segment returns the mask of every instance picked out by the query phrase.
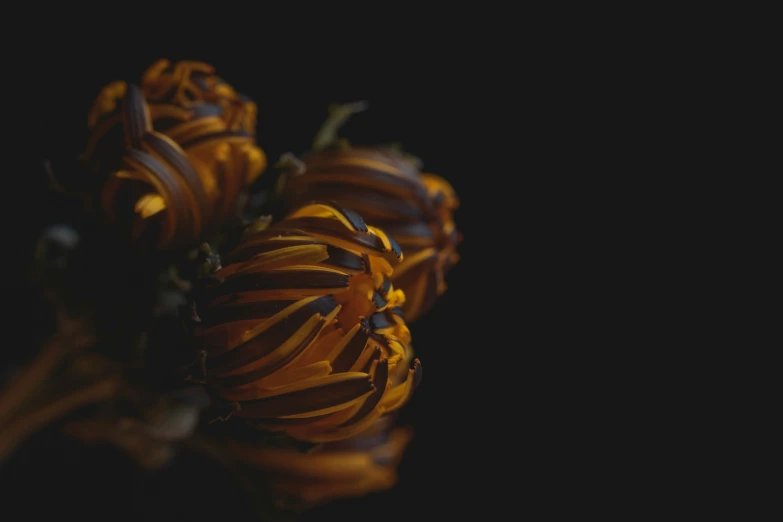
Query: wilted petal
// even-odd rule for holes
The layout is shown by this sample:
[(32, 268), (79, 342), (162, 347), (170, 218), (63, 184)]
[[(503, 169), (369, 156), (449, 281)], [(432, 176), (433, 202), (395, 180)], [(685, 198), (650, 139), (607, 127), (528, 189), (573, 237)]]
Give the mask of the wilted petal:
[[(339, 411), (309, 424), (305, 424), (296, 426), (291, 426), (287, 431), (292, 437), (318, 443), (324, 443), (337, 441), (356, 436), (370, 428), (385, 412), (384, 407), (377, 407), (364, 417), (357, 423), (342, 427), (338, 426), (344, 417)], [(369, 395), (362, 396), (361, 400), (365, 400)], [(350, 406), (355, 406), (355, 403)]]
[(329, 258), (327, 246), (322, 244), (308, 244), (304, 245), (286, 247), (259, 253), (244, 263), (234, 263), (221, 271), (221, 277), (226, 279), (237, 274), (246, 274), (285, 268), (290, 266), (315, 265)]
[[(273, 329), (230, 351), (215, 360), (220, 361), (213, 364), (208, 360), (207, 365), (214, 376), (213, 381), (223, 388), (230, 388), (254, 382), (265, 377), (282, 368), (299, 356), (314, 340), (328, 319), (316, 314), (308, 319), (302, 326), (289, 336), (272, 350), (268, 350), (270, 340), (277, 332)], [(258, 355), (266, 351), (265, 356)]]
[(389, 374), (388, 359), (382, 359), (373, 364), (375, 367), (370, 371), (373, 376), (373, 382), (376, 389), (364, 402), (352, 417), (340, 424), (340, 427), (350, 426), (363, 419), (380, 403), (381, 399), (386, 391)]
[(417, 358), (414, 362), (414, 367), (409, 371), (407, 379), (401, 384), (391, 389), (383, 398), (380, 405), (387, 411), (393, 411), (403, 406), (410, 398), (413, 392), (421, 381), (422, 373), (421, 364)]
[(291, 369), (284, 369), (269, 376), (261, 379), (257, 382), (247, 385), (248, 389), (252, 387), (265, 390), (269, 390), (281, 387), (293, 382), (303, 381), (326, 376), (332, 373), (332, 368), (327, 361), (319, 361), (308, 365), (295, 367), (293, 364), (286, 367)]
[(308, 217), (335, 218), (349, 230), (353, 232), (367, 232), (368, 228), (361, 216), (351, 209), (322, 203), (314, 203), (299, 208), (287, 216), (288, 221), (287, 226), (291, 226), (291, 220), (302, 217)]
[(344, 372), (349, 371), (356, 361), (360, 358), (366, 347), (369, 339), (369, 332), (357, 324), (335, 345), (332, 351), (327, 358), (335, 372)]
[(158, 133), (147, 133), (140, 148), (156, 156), (163, 162), (169, 166), (173, 172), (176, 172), (184, 183), (186, 188), (183, 192), (196, 201), (191, 204), (198, 206), (199, 211), (196, 215), (201, 221), (201, 216), (208, 217), (211, 210), (199, 176), (185, 155), (184, 151), (171, 139)]
[(308, 298), (295, 302), (266, 320), (257, 320), (243, 321), (239, 324), (226, 323), (204, 330), (199, 330), (196, 335), (200, 345), (209, 348), (208, 353), (210, 357), (207, 361), (208, 368), (230, 363), (243, 356), (231, 354), (239, 346), (243, 348), (239, 353), (253, 350), (252, 355), (246, 356), (251, 360), (255, 357), (261, 357), (273, 351), (314, 316), (326, 317), (333, 313), (339, 306), (331, 295)]
[(369, 375), (364, 373), (355, 372), (330, 375), (326, 377), (311, 379), (264, 393), (260, 398), (242, 403), (242, 407), (238, 415), (242, 417), (262, 418), (283, 417), (300, 414), (317, 415), (334, 408), (348, 407), (351, 403), (373, 392), (374, 388)]
[(128, 85), (123, 101), (122, 121), (124, 129), (126, 147), (131, 148), (139, 148), (143, 138), (152, 128), (149, 111), (147, 105), (141, 92), (137, 86), (133, 85)]

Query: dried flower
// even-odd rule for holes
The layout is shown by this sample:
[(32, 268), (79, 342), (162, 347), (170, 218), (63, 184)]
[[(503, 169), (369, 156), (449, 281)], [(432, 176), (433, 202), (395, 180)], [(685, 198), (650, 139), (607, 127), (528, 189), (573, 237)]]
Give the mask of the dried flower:
[[(147, 129), (177, 144), (188, 161), (191, 170), (195, 170), (205, 202), (204, 209), (210, 224), (219, 224), (237, 213), (246, 189), (266, 167), (266, 157), (255, 141), (256, 105), (215, 75), (212, 66), (199, 62), (179, 62), (173, 65), (164, 59), (151, 66), (143, 75), (141, 83), (141, 95), (146, 104), (145, 112)], [(108, 85), (102, 90), (90, 111), (88, 122), (91, 133), (83, 158), (97, 174), (104, 177), (119, 169), (128, 145), (127, 116), (120, 101), (126, 98), (130, 90), (129, 85), (120, 81)], [(156, 209), (163, 205), (163, 195), (144, 204)]]
[(417, 359), (409, 370), (410, 334), (399, 310), (405, 295), (391, 285), (392, 264), (403, 258), (399, 246), (381, 230), (368, 226), (355, 212), (328, 204), (309, 204), (294, 211), (282, 221), (267, 228), (250, 230), (234, 251), (223, 258), (223, 268), (215, 274), (224, 281), (206, 292), (197, 310), (202, 322), (196, 333), (196, 341), (207, 353), (205, 364), (208, 384), (221, 398), (238, 403), (237, 416), (253, 420), (254, 425), (264, 430), (284, 432), (295, 438), (318, 443), (348, 438), (365, 430), (384, 413), (402, 407), (421, 378), (421, 367)]
[(122, 222), (128, 226), (136, 240), (153, 242), (159, 247), (191, 245), (201, 236), (204, 227), (210, 225), (211, 207), (205, 188), (204, 178), (196, 171), (181, 148), (170, 138), (152, 129), (149, 108), (137, 86), (129, 85), (125, 91), (121, 110), (125, 148), (101, 188), (101, 203), (110, 220)]
[(389, 489), (397, 482), (397, 467), (413, 435), (411, 427), (393, 427), (393, 418), (385, 415), (363, 433), (349, 439), (320, 445), (311, 452), (302, 452), (295, 449), (247, 442), (228, 442), (228, 448), (231, 453), (245, 464), (261, 471), (276, 495), (278, 503), (283, 507), (298, 509), (306, 509), (341, 498), (355, 497)]
[(282, 195), (289, 208), (320, 198), (330, 199), (359, 213), (368, 223), (381, 228), (398, 241), (405, 254), (405, 260), (395, 268), (392, 277), (393, 284), (404, 291), (406, 299), (402, 308), (409, 323), (428, 311), (438, 297), (446, 290), (445, 275), (459, 259), (456, 248), (461, 238), (455, 227), (453, 212), (459, 205), (457, 195), (449, 183), (439, 176), (420, 172), (416, 160), (391, 149), (367, 147), (344, 147), (315, 152), (304, 158), (304, 172), (294, 172), (285, 178)]

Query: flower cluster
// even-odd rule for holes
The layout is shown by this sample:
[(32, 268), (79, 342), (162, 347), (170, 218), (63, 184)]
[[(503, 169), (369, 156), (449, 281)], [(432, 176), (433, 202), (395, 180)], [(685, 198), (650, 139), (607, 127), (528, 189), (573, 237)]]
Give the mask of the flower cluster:
[[(445, 276), (457, 262), (460, 236), (453, 219), (460, 200), (444, 178), (422, 171), (417, 159), (385, 147), (318, 146), (295, 162), (297, 169), (284, 175), (271, 197), (282, 215), (259, 213), (246, 221), (253, 183), (267, 167), (266, 155), (256, 142), (256, 104), (214, 73), (210, 64), (161, 60), (149, 67), (136, 82), (117, 81), (103, 87), (88, 113), (88, 139), (81, 156), (89, 180), (75, 197), (91, 224), (83, 240), (77, 232), (59, 224), (42, 237), (34, 283), (55, 318), (52, 332), (40, 333), (40, 351), (0, 376), (0, 462), (44, 425), (59, 423), (60, 431), (86, 444), (113, 443), (150, 469), (164, 465), (193, 438), (236, 466), (261, 475), (280, 505), (302, 507), (389, 488), (397, 481), (397, 468), (413, 429), (397, 425), (397, 412), (407, 403), (422, 380), (422, 363), (414, 357), (412, 332), (407, 325), (429, 311), (446, 289)], [(110, 304), (116, 295), (129, 313)], [(54, 285), (77, 274), (78, 283)]]

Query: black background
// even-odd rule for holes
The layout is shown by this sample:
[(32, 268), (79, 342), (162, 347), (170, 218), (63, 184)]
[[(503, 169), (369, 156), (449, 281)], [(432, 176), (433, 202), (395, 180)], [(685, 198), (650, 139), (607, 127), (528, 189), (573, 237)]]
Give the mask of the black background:
[[(2, 37), (3, 213), (3, 291), (17, 285), (30, 251), (25, 246), (42, 223), (38, 161), (46, 157), (65, 172), (84, 142), (86, 112), (102, 84), (117, 79), (133, 79), (157, 58), (205, 60), (240, 91), (254, 97), (259, 108), (258, 140), (272, 162), (283, 152), (305, 150), (332, 103), (367, 99), (371, 108), (345, 126), (344, 136), (359, 143), (399, 142), (454, 185), (463, 203), (455, 218), (464, 238), (461, 261), (448, 277), (449, 290), (429, 315), (411, 326), (416, 349), (423, 362), (424, 380), (401, 417), (418, 431), (401, 465), (401, 481), (393, 491), (331, 505), (307, 515), (308, 519), (385, 520), (444, 518), (562, 520), (592, 515), (625, 521), (683, 512), (672, 503), (691, 500), (694, 513), (732, 498), (708, 487), (702, 469), (717, 470), (724, 446), (699, 460), (705, 442), (692, 431), (713, 388), (696, 386), (705, 361), (688, 359), (714, 325), (682, 335), (699, 312), (702, 290), (692, 285), (714, 261), (696, 262), (701, 236), (721, 211), (698, 209), (714, 176), (703, 162), (725, 156), (710, 139), (735, 92), (720, 96), (727, 55), (746, 57), (741, 51), (717, 52), (718, 76), (701, 72), (718, 38), (702, 38), (703, 16), (687, 17), (678, 12), (623, 13), (590, 5), (500, 10), (473, 4), (407, 8), (385, 4), (361, 9), (308, 5), (283, 13), (267, 3), (249, 8), (226, 4), (203, 9), (185, 5), (169, 15), (134, 4), (119, 4), (110, 10), (34, 8), (36, 13), (8, 16)], [(156, 476), (137, 472), (121, 455), (99, 451), (87, 458), (61, 445), (32, 454), (0, 475), (3, 506), (32, 517), (45, 511), (93, 519), (170, 520), (227, 517), (244, 520), (249, 508), (230, 481), (208, 462), (180, 461)], [(8, 323), (6, 349), (15, 349), (13, 329), (33, 327), (19, 312)], [(704, 285), (721, 293), (723, 274)], [(745, 171), (740, 167), (725, 178), (733, 181)]]
[[(513, 111), (524, 95), (514, 83), (524, 63), (506, 48), (504, 33), (476, 35), (463, 23), (417, 23), (414, 16), (395, 27), (335, 20), (312, 33), (291, 20), (277, 19), (284, 28), (265, 35), (262, 29), (250, 33), (209, 26), (170, 36), (159, 25), (115, 29), (110, 26), (59, 32), (31, 53), (12, 55), (20, 84), (9, 104), (17, 137), (15, 158), (25, 177), (17, 205), (33, 203), (41, 181), (37, 161), (49, 158), (56, 171), (67, 172), (84, 143), (87, 111), (103, 84), (119, 79), (133, 81), (156, 59), (205, 61), (239, 91), (252, 97), (258, 105), (258, 142), (272, 163), (283, 153), (307, 150), (331, 103), (367, 100), (370, 109), (352, 118), (341, 133), (352, 142), (374, 144), (398, 142), (423, 161), (425, 169), (449, 180), (462, 200), (455, 220), (465, 239), (460, 247), (461, 261), (448, 276), (449, 290), (430, 314), (411, 326), (415, 348), (423, 363), (424, 378), (411, 403), (402, 411), (401, 422), (414, 426), (416, 435), (401, 464), (399, 484), (392, 491), (335, 503), (306, 514), (302, 519), (383, 520), (458, 515), (500, 517), (511, 506), (540, 504), (542, 494), (557, 494), (548, 484), (562, 482), (555, 467), (540, 466), (541, 461), (560, 462), (560, 453), (539, 446), (544, 438), (557, 435), (542, 427), (541, 403), (550, 392), (529, 385), (533, 369), (517, 360), (543, 345), (523, 340), (525, 329), (533, 330), (536, 312), (521, 302), (537, 275), (524, 268), (531, 239), (523, 224), (535, 218), (525, 209), (527, 179), (523, 165), (532, 143), (522, 132), (524, 116)], [(92, 519), (105, 517), (107, 508), (122, 519), (197, 519), (220, 516), (243, 520), (250, 516), (247, 503), (220, 469), (209, 463), (186, 457), (154, 476), (137, 470), (123, 457), (105, 449), (75, 456), (64, 441), (23, 462), (15, 462), (4, 493), (13, 507), (19, 501), (31, 514), (52, 508)], [(49, 207), (46, 218), (33, 215), (27, 224), (31, 231), (58, 212)], [(45, 491), (51, 502), (28, 503), (34, 491)], [(269, 169), (257, 187), (270, 188), (274, 179)], [(542, 472), (531, 476), (533, 466)]]

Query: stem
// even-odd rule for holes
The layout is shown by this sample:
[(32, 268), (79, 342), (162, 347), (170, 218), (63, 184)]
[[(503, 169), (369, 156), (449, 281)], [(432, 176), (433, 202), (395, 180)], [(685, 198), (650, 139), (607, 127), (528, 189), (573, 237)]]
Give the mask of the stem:
[(66, 415), (72, 411), (82, 406), (110, 398), (119, 389), (121, 382), (118, 377), (110, 377), (86, 387), (79, 389), (66, 396), (49, 403), (5, 427), (0, 434), (0, 463), (6, 458), (24, 438), (44, 426)]
[(65, 348), (62, 343), (50, 342), (41, 353), (9, 386), (0, 398), (0, 425), (5, 424), (10, 417), (14, 414), (33, 391), (53, 370), (65, 353)]
[(36, 389), (54, 370), (63, 357), (70, 352), (86, 347), (94, 341), (93, 337), (80, 331), (79, 323), (74, 321), (62, 318), (64, 324), (58, 333), (49, 340), (36, 358), (31, 362), (23, 372), (10, 383), (6, 390), (0, 393), (0, 426), (6, 423)]
[(168, 275), (170, 280), (177, 288), (179, 290), (185, 293), (189, 292), (192, 288), (192, 283), (189, 281), (181, 279), (178, 272), (176, 265), (170, 265), (168, 271)]
[(51, 165), (50, 161), (46, 160), (44, 163), (44, 168), (46, 175), (48, 183), (48, 189), (59, 192), (65, 192), (62, 186), (57, 180)]
[(312, 150), (317, 152), (325, 149), (333, 145), (338, 142), (338, 138), (337, 134), (339, 130), (347, 121), (351, 116), (367, 109), (367, 102), (363, 101), (360, 101), (351, 103), (329, 106), (329, 116), (318, 132), (313, 142)]
[(9, 385), (7, 389), (0, 397), (0, 425), (4, 424), (19, 408), (34, 390), (47, 376), (51, 374), (55, 367), (65, 354), (66, 350), (65, 344), (56, 339), (53, 339), (23, 372)]
[(147, 432), (148, 426), (143, 420), (110, 417), (97, 420), (93, 419), (79, 420), (67, 423), (63, 428), (65, 434), (77, 438), (83, 443), (94, 444), (102, 443), (110, 444), (134, 458), (139, 465), (145, 468), (155, 470), (170, 461), (172, 448), (170, 443), (164, 440), (156, 438)]
[(205, 437), (202, 435), (195, 434), (190, 437), (182, 441), (182, 445), (187, 449), (206, 456), (213, 460), (217, 461), (228, 468), (233, 469), (235, 464), (226, 454), (224, 448), (217, 444), (215, 440)]

